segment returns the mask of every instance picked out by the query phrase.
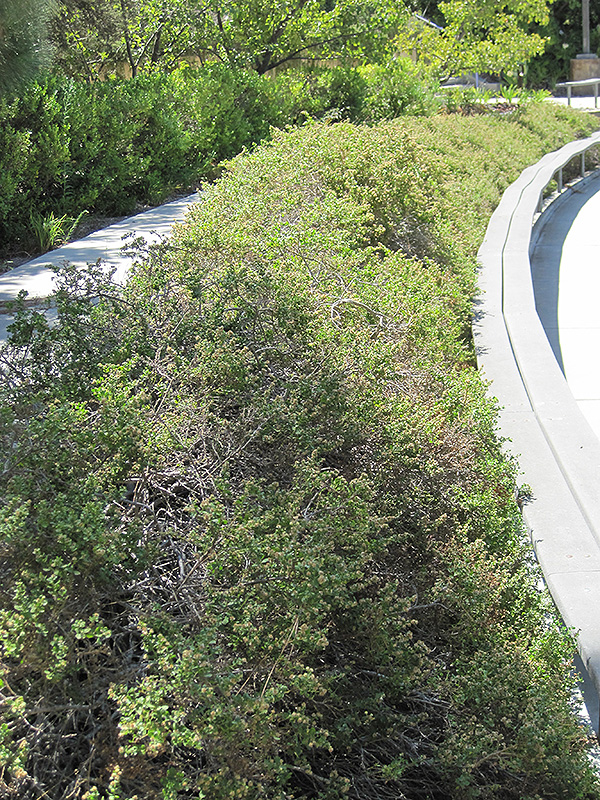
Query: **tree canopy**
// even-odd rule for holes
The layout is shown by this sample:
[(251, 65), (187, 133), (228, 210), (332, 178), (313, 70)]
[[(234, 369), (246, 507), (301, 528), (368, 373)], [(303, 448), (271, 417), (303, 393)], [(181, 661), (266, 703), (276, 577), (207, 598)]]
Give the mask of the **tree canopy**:
[(53, 25), (53, 34), (63, 66), (70, 72), (89, 72), (107, 62), (128, 62), (132, 74), (159, 64), (168, 68), (185, 57), (207, 61), (216, 61), (256, 70), (260, 74), (295, 58), (349, 57), (360, 60), (380, 60), (386, 56), (400, 20), (408, 15), (403, 5), (387, 0), (271, 0), (264, 2), (252, 0), (149, 0), (62, 0)]
[[(466, 69), (491, 72), (510, 71), (544, 51), (549, 21), (547, 0), (440, 0), (435, 3), (422, 2), (411, 9), (408, 3), (386, 0), (201, 0), (61, 0), (52, 26), (59, 64), (69, 73), (93, 75), (106, 64), (128, 64), (130, 74), (157, 67), (170, 69), (185, 58), (202, 62), (218, 62), (263, 73), (293, 60), (313, 61), (326, 58), (349, 59), (353, 62), (386, 61), (397, 51), (415, 51), (443, 74), (452, 74)], [(432, 27), (410, 18), (410, 10), (424, 12), (436, 25)]]
[(436, 29), (426, 25), (406, 30), (403, 36), (404, 46), (414, 48), (420, 56), (439, 66), (442, 73), (453, 74), (465, 70), (494, 72), (513, 71), (544, 51), (546, 39), (541, 28), (549, 23), (548, 3), (544, 0), (484, 0), (478, 3), (471, 0), (441, 0), (436, 3), (422, 3), (421, 7), (440, 28)]
[(171, 66), (188, 51), (190, 31), (194, 28), (198, 16), (192, 0), (62, 0), (53, 22), (53, 39), (57, 47), (57, 59), (62, 69), (71, 74), (86, 74), (91, 77), (108, 64), (127, 63), (133, 76), (142, 68), (155, 65)]
[(210, 0), (202, 19), (203, 24), (197, 41), (200, 47), (221, 60), (250, 67), (261, 73), (295, 58), (350, 56), (359, 60), (367, 56), (372, 60), (379, 60), (389, 52), (390, 40), (400, 20), (406, 13), (402, 5), (386, 0), (270, 0), (261, 3), (255, 0)]
[(51, 0), (0, 0), (0, 94), (16, 89), (24, 81), (31, 77), (48, 59), (49, 51), (46, 35), (46, 27), (53, 6)]

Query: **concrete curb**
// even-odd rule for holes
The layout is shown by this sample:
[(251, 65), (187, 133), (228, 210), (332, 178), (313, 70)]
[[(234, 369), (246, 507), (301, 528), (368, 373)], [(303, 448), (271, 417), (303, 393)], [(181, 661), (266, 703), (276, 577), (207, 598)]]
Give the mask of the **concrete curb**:
[(479, 251), (481, 296), (475, 308), (473, 328), (478, 364), (500, 404), (499, 433), (511, 441), (510, 450), (518, 456), (523, 479), (532, 488), (533, 500), (524, 506), (523, 516), (548, 587), (566, 625), (576, 634), (578, 650), (597, 691), (600, 686), (600, 444), (569, 390), (536, 312), (529, 256), (533, 224), (544, 189), (565, 164), (600, 142), (600, 132), (585, 140), (577, 141), (543, 157), (538, 163), (526, 169), (505, 193), (488, 226), (484, 242)]

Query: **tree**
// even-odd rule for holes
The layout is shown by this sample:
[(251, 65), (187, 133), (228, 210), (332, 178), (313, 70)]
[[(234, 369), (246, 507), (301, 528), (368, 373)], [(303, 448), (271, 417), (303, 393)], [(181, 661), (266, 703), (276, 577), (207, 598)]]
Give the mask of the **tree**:
[(389, 52), (392, 39), (399, 23), (406, 15), (404, 4), (385, 0), (290, 0), (210, 0), (203, 16), (203, 28), (197, 32), (195, 44), (199, 51), (229, 63), (253, 68), (260, 74), (295, 59), (334, 57), (341, 58), (380, 60)]
[(474, 4), (469, 0), (447, 0), (439, 3), (440, 9), (446, 20), (445, 37), (450, 44), (448, 55), (448, 65), (454, 71), (461, 69), (498, 72), (513, 70), (544, 50), (544, 41), (539, 34), (531, 32), (531, 24), (545, 24), (548, 20), (548, 9), (546, 0), (487, 0)]
[(417, 49), (418, 54), (435, 63), (443, 74), (455, 74), (465, 70), (497, 73), (514, 71), (544, 51), (546, 38), (539, 29), (549, 23), (548, 3), (544, 0), (484, 0), (478, 3), (471, 0), (441, 0), (436, 3), (421, 4), (421, 9), (431, 15), (440, 25), (440, 31), (433, 31), (431, 27), (425, 26), (403, 32), (403, 47)]
[(93, 74), (104, 62), (127, 62), (132, 75), (157, 65), (169, 68), (185, 57), (196, 57), (201, 61), (220, 61), (234, 66), (254, 69), (261, 74), (292, 59), (328, 57), (377, 60), (385, 57), (405, 11), (404, 5), (393, 0), (62, 0), (54, 25), (54, 39), (59, 50), (59, 59), (67, 71)]
[(121, 33), (117, 11), (109, 0), (61, 0), (51, 24), (51, 37), (56, 49), (55, 63), (67, 74), (82, 75), (90, 79), (95, 78), (105, 61), (113, 61), (121, 57), (118, 53), (121, 47)]
[(63, 70), (70, 74), (83, 74), (92, 79), (108, 65), (128, 64), (130, 75), (135, 75), (142, 68), (158, 64), (171, 66), (188, 51), (189, 43), (189, 34), (198, 15), (193, 0), (61, 0), (58, 11), (53, 21), (52, 33), (57, 49), (57, 60)]
[(117, 4), (120, 14), (120, 24), (127, 62), (134, 77), (142, 67), (153, 67), (159, 65), (169, 68), (175, 66), (185, 55), (191, 55), (190, 43), (193, 32), (201, 22), (206, 9), (195, 0), (138, 0), (134, 3), (129, 0), (118, 0)]
[(48, 63), (50, 54), (47, 38), (47, 25), (52, 9), (51, 0), (0, 0), (0, 94), (15, 90), (24, 82), (33, 76), (37, 70)]

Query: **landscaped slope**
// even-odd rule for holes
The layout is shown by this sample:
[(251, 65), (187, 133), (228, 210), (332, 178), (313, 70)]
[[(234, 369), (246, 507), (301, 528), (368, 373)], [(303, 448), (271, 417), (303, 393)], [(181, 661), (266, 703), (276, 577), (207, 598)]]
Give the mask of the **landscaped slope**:
[(536, 105), (512, 113), (408, 119), (372, 127), (312, 124), (274, 137), (271, 143), (235, 160), (169, 244), (140, 266), (122, 295), (102, 281), (65, 272), (59, 325), (50, 330), (38, 315), (23, 311), (3, 362), (0, 521), (3, 539), (0, 633), (3, 651), (2, 792), (13, 797), (229, 798), (515, 798), (599, 798), (570, 706), (569, 645), (539, 584), (514, 498), (514, 472), (494, 434), (494, 412), (474, 367), (468, 324), (475, 281), (474, 252), (501, 191), (526, 163), (593, 126), (573, 114)]

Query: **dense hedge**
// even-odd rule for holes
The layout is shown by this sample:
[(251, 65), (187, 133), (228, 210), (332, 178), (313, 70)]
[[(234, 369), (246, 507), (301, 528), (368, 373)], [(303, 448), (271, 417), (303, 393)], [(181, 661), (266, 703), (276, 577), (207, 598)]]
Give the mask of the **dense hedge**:
[(112, 80), (91, 85), (60, 76), (30, 85), (18, 99), (0, 98), (0, 250), (21, 240), (21, 247), (32, 248), (31, 214), (76, 216), (83, 210), (110, 215), (130, 214), (138, 203), (157, 204), (174, 190), (195, 186), (202, 177), (212, 174), (218, 162), (267, 137), (272, 125), (281, 127), (311, 116), (333, 113), (358, 119), (379, 119), (406, 111), (425, 112), (433, 106), (432, 90), (417, 80), (414, 69), (402, 61), (386, 69), (380, 67), (317, 69), (310, 72), (291, 70), (273, 78), (214, 65), (200, 70), (184, 69), (171, 74), (142, 75), (131, 81)]
[(539, 584), (514, 498), (514, 474), (494, 433), (494, 409), (474, 368), (467, 334), (476, 242), (507, 181), (524, 165), (594, 124), (563, 111), (534, 106), (510, 115), (408, 119), (375, 126), (308, 124), (236, 159), (173, 239), (140, 267), (123, 293), (93, 275), (64, 271), (57, 326), (49, 327), (37, 313), (23, 309), (2, 362), (0, 437), (4, 459), (0, 482), (3, 580), (0, 588), (3, 720), (0, 730), (0, 793), (16, 798), (252, 798), (521, 800), (600, 797), (570, 705), (572, 648)]

